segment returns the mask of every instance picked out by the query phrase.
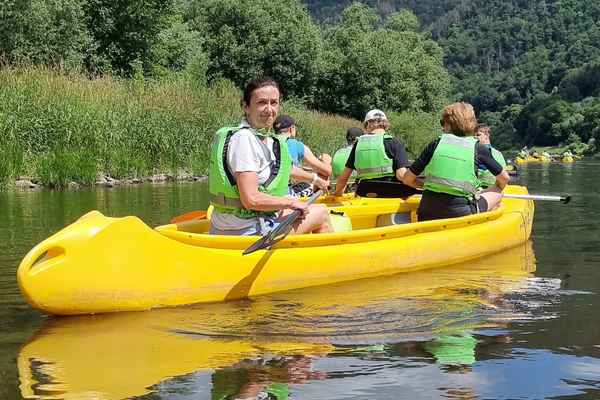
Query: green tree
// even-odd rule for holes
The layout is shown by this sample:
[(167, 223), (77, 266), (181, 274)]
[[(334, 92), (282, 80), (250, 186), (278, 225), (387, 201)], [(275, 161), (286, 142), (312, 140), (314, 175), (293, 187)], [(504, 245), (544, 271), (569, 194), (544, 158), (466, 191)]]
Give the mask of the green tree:
[(205, 48), (210, 57), (211, 65), (208, 72), (209, 78), (225, 77), (231, 80), (241, 87), (251, 78), (260, 75), (269, 75), (276, 78), (284, 94), (288, 96), (293, 95), (299, 97), (310, 96), (313, 90), (322, 44), (320, 31), (310, 18), (305, 7), (296, 0), (229, 0), (224, 2), (220, 0), (191, 0), (188, 16), (191, 27), (206, 34)]
[(83, 61), (93, 50), (92, 38), (84, 22), (83, 0), (22, 0), (18, 1), (6, 0), (0, 0), (0, 50), (10, 61), (25, 62), (71, 68), (81, 68)]
[(151, 49), (156, 40), (159, 33), (168, 26), (175, 9), (175, 0), (84, 0), (85, 21), (97, 47), (95, 54), (87, 59), (87, 67), (91, 70), (115, 71), (123, 76), (132, 76), (136, 69), (136, 64), (141, 63), (151, 58)]
[(314, 106), (320, 110), (349, 115), (361, 119), (369, 109), (376, 107), (389, 111), (436, 112), (445, 104), (449, 85), (449, 76), (442, 64), (442, 51), (434, 42), (411, 30), (394, 30), (409, 28), (414, 20), (405, 14), (389, 16), (390, 25), (396, 29), (382, 28), (375, 28), (378, 16), (374, 10), (357, 2), (345, 9), (340, 25), (327, 32), (323, 62), (323, 68), (318, 81)]

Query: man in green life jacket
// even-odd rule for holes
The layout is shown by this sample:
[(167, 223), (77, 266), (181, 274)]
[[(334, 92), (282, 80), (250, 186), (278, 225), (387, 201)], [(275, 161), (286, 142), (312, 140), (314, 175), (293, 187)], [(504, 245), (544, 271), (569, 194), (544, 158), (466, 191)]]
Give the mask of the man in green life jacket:
[(364, 126), (367, 133), (359, 137), (357, 141), (352, 148), (344, 168), (338, 179), (334, 196), (340, 196), (353, 170), (356, 170), (359, 181), (368, 180), (401, 182), (405, 172), (410, 164), (403, 142), (389, 133), (390, 124), (384, 112), (374, 108), (365, 115)]
[(546, 151), (548, 150), (545, 150), (542, 152), (542, 156), (551, 160), (552, 160), (552, 156)]
[(539, 155), (537, 151), (535, 150), (533, 150), (532, 155), (532, 157), (537, 159), (538, 157), (539, 159)]
[[(476, 138), (479, 139), (479, 143), (486, 145), (491, 151), (493, 158), (506, 170), (506, 162), (501, 152), (492, 147), (490, 141), (491, 133), (490, 128), (485, 124), (481, 123), (474, 126), (474, 133)], [(496, 181), (496, 177), (483, 165), (480, 165), (478, 169), (478, 177), (481, 182), (481, 187), (485, 189), (494, 185)]]
[(573, 157), (573, 153), (569, 150), (567, 150), (563, 153), (563, 157)]

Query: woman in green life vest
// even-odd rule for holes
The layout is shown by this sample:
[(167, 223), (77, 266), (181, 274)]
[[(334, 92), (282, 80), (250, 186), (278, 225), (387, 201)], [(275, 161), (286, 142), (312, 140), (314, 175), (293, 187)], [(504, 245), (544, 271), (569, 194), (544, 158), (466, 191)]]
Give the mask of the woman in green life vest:
[(368, 112), (364, 121), (365, 134), (359, 137), (357, 142), (351, 150), (348, 159), (342, 172), (338, 179), (334, 196), (340, 196), (353, 170), (357, 172), (358, 180), (379, 180), (401, 182), (407, 168), (410, 164), (403, 142), (388, 132), (390, 125), (386, 115), (383, 111), (375, 109)]
[(277, 136), (270, 131), (279, 109), (280, 95), (277, 83), (270, 77), (260, 77), (252, 80), (245, 88), (241, 104), (245, 117), (239, 126), (223, 128), (217, 132), (212, 144), (211, 161), (209, 180), (209, 199), (215, 210), (211, 217), (211, 234), (232, 235), (263, 235), (271, 231), (294, 210), (299, 210), (303, 213), (293, 224), (292, 234), (309, 233), (333, 232), (327, 208), (321, 205), (307, 205), (295, 198), (285, 196), (288, 180), (307, 181), (325, 190), (330, 183), (296, 167), (292, 167), (292, 161), (286, 145), (286, 138)]
[[(475, 126), (474, 131), (475, 136), (479, 141), (479, 143), (483, 144), (489, 147), (495, 160), (506, 170), (506, 162), (501, 152), (492, 147), (490, 139), (491, 135), (490, 128), (485, 124), (482, 123)], [(477, 172), (478, 177), (481, 182), (482, 188), (487, 188), (493, 186), (496, 180), (496, 178), (491, 172), (486, 169), (484, 165), (480, 165), (480, 166)]]
[[(505, 169), (495, 160), (489, 147), (478, 142), (474, 135), (476, 120), (473, 107), (466, 103), (455, 103), (446, 107), (442, 111), (441, 125), (446, 133), (428, 144), (421, 154), (404, 174), (404, 183), (419, 188), (423, 187), (423, 195), (417, 212), (419, 221), (457, 217), (489, 211), (499, 206), (503, 196), (503, 189), (509, 181), (509, 176)], [(476, 172), (481, 164), (497, 178), (494, 185), (478, 194), (479, 182)], [(425, 183), (417, 181), (417, 176), (425, 170)]]

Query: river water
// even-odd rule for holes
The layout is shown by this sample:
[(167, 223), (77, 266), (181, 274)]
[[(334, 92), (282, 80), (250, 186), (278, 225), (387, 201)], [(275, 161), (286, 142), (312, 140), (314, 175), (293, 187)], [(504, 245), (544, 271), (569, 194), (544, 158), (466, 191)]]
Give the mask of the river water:
[[(600, 162), (593, 159), (567, 164), (531, 164), (522, 166), (520, 181), (533, 194), (573, 195), (570, 204), (537, 201), (531, 242), (503, 253), (452, 266), (263, 296), (247, 300), (141, 312), (54, 318), (30, 307), (20, 295), (15, 275), (20, 260), (34, 245), (95, 208), (110, 216), (136, 215), (150, 226), (167, 223), (170, 217), (207, 206), (206, 184), (194, 183), (0, 193), (0, 399), (34, 398), (39, 399), (373, 399), (600, 399), (600, 319), (598, 311), (600, 278), (599, 187), (594, 181), (600, 172)], [(298, 260), (301, 265), (318, 260)], [(117, 243), (112, 251), (127, 244)]]

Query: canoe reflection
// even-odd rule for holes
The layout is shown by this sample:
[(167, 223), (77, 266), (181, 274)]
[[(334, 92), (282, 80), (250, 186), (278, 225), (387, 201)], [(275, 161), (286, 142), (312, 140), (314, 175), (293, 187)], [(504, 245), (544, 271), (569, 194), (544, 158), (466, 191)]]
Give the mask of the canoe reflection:
[[(195, 384), (191, 390), (203, 392), (206, 398), (218, 399), (237, 398), (286, 398), (290, 386), (313, 380), (327, 379), (326, 373), (315, 369), (315, 361), (334, 352), (356, 354), (375, 344), (420, 342), (431, 358), (441, 364), (450, 357), (443, 346), (456, 346), (456, 337), (483, 327), (498, 327), (519, 316), (506, 295), (524, 288), (535, 267), (535, 260), (530, 242), (502, 253), (452, 266), (262, 296), (247, 300), (134, 313), (108, 314), (77, 317), (52, 317), (17, 354), (22, 397), (48, 399), (122, 399), (168, 389), (168, 385), (159, 384), (192, 373), (210, 375), (204, 388)], [(463, 359), (475, 359), (470, 351)], [(466, 339), (476, 346), (477, 340)]]

